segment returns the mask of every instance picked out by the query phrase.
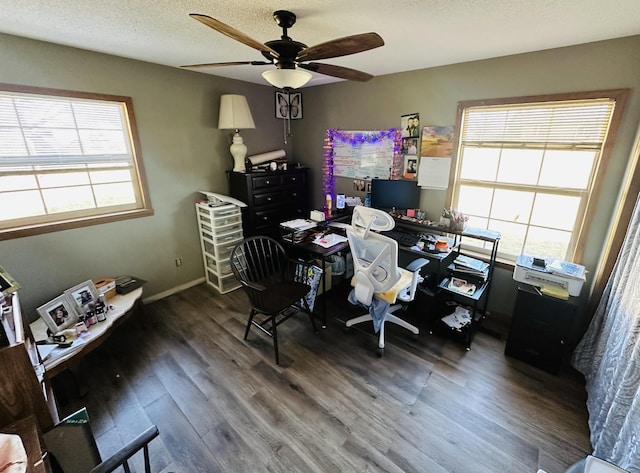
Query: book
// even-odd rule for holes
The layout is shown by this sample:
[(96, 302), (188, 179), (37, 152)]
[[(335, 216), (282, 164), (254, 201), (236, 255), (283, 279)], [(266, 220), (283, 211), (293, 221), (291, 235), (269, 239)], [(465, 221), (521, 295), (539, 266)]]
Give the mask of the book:
[(465, 280), (453, 277), (449, 280), (448, 288), (457, 292), (468, 295), (473, 295), (476, 290), (476, 285), (472, 284)]
[(489, 267), (489, 263), (464, 255), (460, 254), (455, 258), (454, 263), (455, 267), (459, 269), (465, 269), (469, 271), (474, 271), (480, 273), (487, 271)]

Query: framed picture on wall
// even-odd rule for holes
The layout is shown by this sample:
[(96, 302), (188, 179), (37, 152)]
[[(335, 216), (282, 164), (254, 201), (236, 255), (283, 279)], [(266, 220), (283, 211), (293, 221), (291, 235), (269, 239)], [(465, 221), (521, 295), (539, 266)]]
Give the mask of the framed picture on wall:
[(400, 120), (402, 137), (405, 138), (420, 138), (420, 122), (419, 113), (414, 113), (412, 114), (402, 115)]
[(293, 94), (277, 91), (275, 94), (275, 112), (276, 118), (283, 119), (291, 119), (293, 120), (302, 118), (302, 97), (301, 93), (293, 93)]
[(415, 155), (405, 155), (403, 178), (406, 179), (417, 179), (418, 157)]

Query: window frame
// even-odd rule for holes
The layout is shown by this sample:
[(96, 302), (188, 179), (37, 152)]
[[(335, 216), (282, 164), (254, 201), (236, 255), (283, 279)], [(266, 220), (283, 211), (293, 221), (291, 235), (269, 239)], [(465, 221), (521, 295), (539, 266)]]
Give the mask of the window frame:
[[(150, 216), (154, 214), (151, 202), (142, 155), (133, 105), (132, 97), (97, 93), (0, 83), (0, 92), (21, 93), (36, 95), (61, 97), (120, 103), (123, 107), (128, 128), (135, 179), (136, 209), (117, 210), (117, 206), (107, 207), (104, 212), (92, 215), (61, 215), (60, 219), (22, 224), (17, 226), (0, 229), (0, 241), (40, 234), (130, 219)], [(38, 220), (38, 216), (32, 219)]]
[[(593, 172), (593, 183), (587, 196), (581, 205), (585, 207), (582, 213), (582, 222), (578, 217), (572, 233), (572, 239), (575, 243), (571, 260), (579, 263), (583, 261), (587, 238), (594, 219), (599, 195), (601, 194), (604, 180), (611, 158), (611, 154), (629, 94), (631, 89), (611, 89), (597, 91), (564, 93), (488, 99), (469, 100), (458, 102), (453, 150), (452, 155), (452, 167), (446, 199), (447, 205), (452, 208), (459, 194), (459, 176), (461, 169), (461, 158), (459, 154), (462, 138), (462, 122), (465, 110), (472, 107), (527, 104), (562, 101), (597, 99), (607, 98), (615, 101), (609, 128)], [(515, 264), (515, 260), (504, 256), (498, 257), (501, 263), (511, 266)], [(470, 251), (476, 250), (480, 253), (484, 253), (483, 249), (474, 247)], [(526, 189), (527, 185), (514, 185), (522, 189)]]

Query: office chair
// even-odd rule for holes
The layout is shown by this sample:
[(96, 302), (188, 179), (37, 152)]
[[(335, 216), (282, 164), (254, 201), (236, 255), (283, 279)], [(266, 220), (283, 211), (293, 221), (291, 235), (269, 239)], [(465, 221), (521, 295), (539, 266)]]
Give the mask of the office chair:
[(296, 272), (300, 273), (306, 271), (309, 264), (290, 260), (281, 245), (272, 238), (264, 236), (256, 236), (245, 239), (232, 250), (230, 258), (231, 267), (234, 274), (241, 283), (249, 298), (251, 309), (244, 336), (246, 341), (252, 324), (273, 339), (276, 364), (279, 364), (279, 357), (277, 327), (300, 310), (309, 316), (313, 329), (317, 333), (315, 322), (306, 297), (311, 289), (309, 285), (293, 280)]
[(354, 287), (349, 297), (350, 302), (359, 303), (369, 308), (369, 313), (346, 321), (347, 328), (366, 321), (372, 321), (375, 331), (379, 333), (378, 349), (379, 355), (383, 354), (385, 343), (384, 328), (386, 322), (394, 323), (410, 331), (415, 335), (419, 335), (419, 329), (393, 314), (413, 301), (418, 283), (421, 282), (420, 269), (428, 263), (428, 259), (420, 258), (413, 261), (404, 269), (398, 267), (398, 245), (396, 241), (375, 231), (386, 231), (394, 228), (395, 222), (389, 214), (380, 210), (359, 206), (354, 208), (351, 227), (346, 230), (353, 258), (354, 272), (352, 283)]

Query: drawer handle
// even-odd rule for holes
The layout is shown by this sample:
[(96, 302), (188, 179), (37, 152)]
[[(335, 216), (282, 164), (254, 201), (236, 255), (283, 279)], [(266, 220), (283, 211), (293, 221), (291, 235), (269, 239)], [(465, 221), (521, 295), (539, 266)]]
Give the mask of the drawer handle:
[(294, 192), (292, 195), (294, 196), (292, 197), (297, 197), (297, 193)]
[(268, 220), (268, 217), (264, 216), (263, 219), (264, 221)]
[(294, 177), (292, 177), (292, 181), (296, 181), (296, 178)]
[(268, 198), (265, 200), (270, 201), (273, 199), (271, 197), (266, 197)]
[(271, 183), (269, 182), (271, 181), (267, 180), (265, 182), (267, 185)]

